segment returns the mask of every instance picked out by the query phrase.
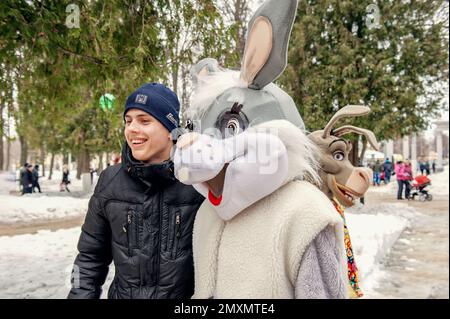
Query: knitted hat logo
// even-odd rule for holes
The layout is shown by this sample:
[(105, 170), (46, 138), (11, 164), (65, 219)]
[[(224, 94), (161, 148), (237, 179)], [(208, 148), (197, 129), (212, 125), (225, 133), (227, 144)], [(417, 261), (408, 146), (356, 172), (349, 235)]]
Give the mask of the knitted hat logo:
[(178, 125), (177, 120), (175, 119), (173, 114), (171, 113), (170, 113), (166, 115), (166, 118), (170, 121), (176, 126)]
[(145, 105), (147, 101), (148, 96), (147, 95), (139, 94), (136, 97), (135, 102), (140, 104), (144, 104)]

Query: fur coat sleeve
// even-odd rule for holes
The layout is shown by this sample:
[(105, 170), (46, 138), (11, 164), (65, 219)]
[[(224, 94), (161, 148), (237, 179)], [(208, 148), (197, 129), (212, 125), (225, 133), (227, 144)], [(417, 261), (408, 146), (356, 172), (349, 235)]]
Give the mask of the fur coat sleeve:
[(347, 280), (340, 269), (339, 254), (337, 239), (335, 233), (334, 228), (329, 226), (320, 232), (314, 240), (307, 247), (302, 259), (296, 283), (295, 294), (295, 299), (340, 299), (347, 298)]

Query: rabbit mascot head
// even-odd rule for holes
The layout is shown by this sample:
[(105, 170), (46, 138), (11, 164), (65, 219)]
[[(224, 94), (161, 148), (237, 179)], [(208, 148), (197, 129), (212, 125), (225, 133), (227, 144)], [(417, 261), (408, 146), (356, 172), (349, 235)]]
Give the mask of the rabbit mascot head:
[(178, 152), (175, 153), (176, 175), (179, 180), (187, 184), (191, 184), (214, 204), (216, 210), (223, 219), (228, 220), (247, 207), (276, 190), (286, 182), (296, 177), (301, 179), (307, 177), (317, 182), (318, 176), (315, 169), (314, 146), (303, 133), (304, 124), (291, 97), (274, 83), (286, 67), (288, 42), (297, 7), (297, 1), (267, 1), (255, 14), (249, 24), (247, 39), (240, 72), (222, 69), (213, 58), (204, 59), (192, 68), (195, 90), (191, 107), (187, 111), (188, 127), (195, 132), (181, 136), (177, 144)]
[[(304, 124), (291, 97), (274, 83), (286, 67), (288, 43), (297, 8), (297, 0), (267, 0), (250, 19), (241, 70), (237, 72), (221, 68), (215, 59), (204, 59), (192, 68), (195, 90), (191, 106), (186, 112), (190, 131), (178, 139), (174, 155), (175, 175), (181, 182), (192, 185), (207, 199), (197, 213), (194, 227), (193, 242), (195, 273), (195, 298), (267, 298), (328, 297), (316, 294), (306, 287), (311, 283), (304, 279), (319, 266), (317, 260), (305, 265), (304, 253), (314, 254), (310, 249), (331, 250), (332, 261), (326, 260), (328, 269), (335, 275), (331, 283), (323, 281), (325, 291), (332, 290), (334, 299), (346, 294), (339, 288), (345, 275), (345, 255), (342, 236), (344, 226), (326, 197), (314, 184), (320, 184), (317, 172), (316, 151), (314, 144), (304, 133)], [(330, 247), (321, 247), (323, 242), (332, 243)], [(331, 236), (329, 240), (323, 241), (323, 236)]]

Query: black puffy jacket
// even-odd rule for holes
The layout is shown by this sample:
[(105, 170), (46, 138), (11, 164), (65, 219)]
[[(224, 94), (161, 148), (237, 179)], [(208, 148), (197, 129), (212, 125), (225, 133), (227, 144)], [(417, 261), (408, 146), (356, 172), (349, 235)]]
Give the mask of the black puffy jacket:
[(76, 258), (72, 278), (72, 288), (67, 298), (99, 298), (108, 272), (109, 264), (114, 260), (115, 276), (108, 293), (108, 298), (144, 298), (148, 299), (163, 298), (190, 298), (194, 290), (194, 276), (192, 250), (192, 229), (196, 213), (204, 198), (191, 186), (186, 186), (175, 179), (173, 173), (173, 163), (169, 161), (160, 164), (144, 165), (132, 158), (129, 148), (125, 146), (122, 156), (122, 164), (113, 166), (103, 171), (90, 201), (88, 210), (78, 245), (79, 254)]

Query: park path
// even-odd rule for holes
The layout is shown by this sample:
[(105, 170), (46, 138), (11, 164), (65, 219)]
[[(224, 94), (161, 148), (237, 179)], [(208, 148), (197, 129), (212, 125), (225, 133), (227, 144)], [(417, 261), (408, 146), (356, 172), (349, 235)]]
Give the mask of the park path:
[(386, 203), (394, 203), (401, 202), (415, 208), (418, 214), (401, 235), (382, 262), (381, 271), (384, 275), (383, 279), (378, 282), (379, 286), (373, 290), (368, 298), (449, 298), (449, 196), (435, 196), (432, 202), (406, 201), (408, 200), (397, 201), (392, 194), (369, 192), (366, 197), (366, 205), (376, 205), (382, 201)]

